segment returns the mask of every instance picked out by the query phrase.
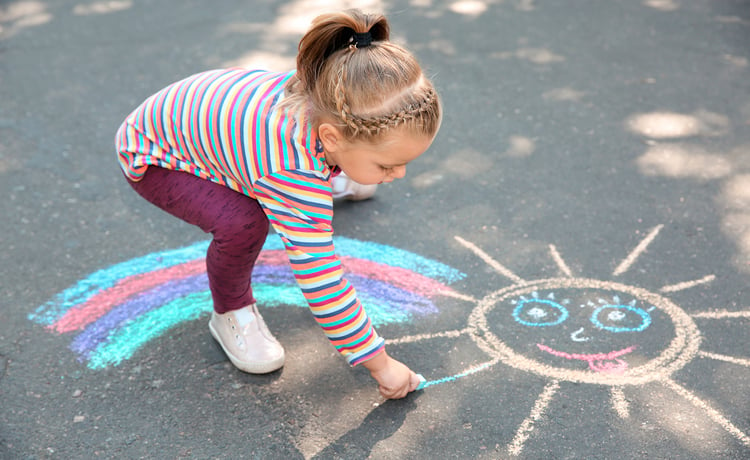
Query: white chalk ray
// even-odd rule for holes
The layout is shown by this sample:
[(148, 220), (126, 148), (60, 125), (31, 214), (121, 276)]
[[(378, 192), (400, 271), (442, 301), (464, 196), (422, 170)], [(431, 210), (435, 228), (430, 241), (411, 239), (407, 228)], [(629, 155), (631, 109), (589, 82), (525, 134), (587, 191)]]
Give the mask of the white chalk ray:
[(750, 359), (740, 358), (730, 356), (721, 354), (707, 352), (703, 351), (699, 351), (696, 355), (705, 358), (721, 361), (747, 367), (750, 367)]
[(740, 311), (716, 310), (712, 311), (708, 311), (696, 313), (690, 315), (694, 318), (723, 319), (726, 318), (750, 318), (750, 310)]
[(623, 387), (621, 386), (612, 386), (610, 390), (610, 394), (612, 406), (615, 411), (621, 418), (625, 419), (629, 418), (629, 403), (624, 394)]
[(452, 291), (441, 290), (437, 290), (436, 293), (444, 296), (466, 301), (468, 302), (477, 303), (478, 301), (477, 299), (471, 296)]
[(507, 448), (508, 452), (511, 456), (518, 456), (522, 451), (526, 442), (529, 438), (536, 424), (544, 414), (554, 396), (559, 389), (560, 385), (558, 380), (552, 379), (545, 387), (537, 399), (529, 415), (521, 424), (517, 430), (514, 438)]
[(636, 247), (618, 266), (613, 272), (613, 276), (617, 276), (621, 275), (627, 271), (637, 259), (647, 248), (656, 237), (663, 227), (663, 223), (652, 229), (649, 233)]
[(557, 249), (554, 245), (550, 244), (549, 247), (550, 253), (553, 259), (562, 273), (569, 277), (573, 277), (572, 272), (563, 259)]
[(461, 244), (470, 250), (485, 262), (499, 274), (518, 284), (522, 284), (526, 282), (503, 265), (493, 259), (481, 249), (474, 244), (458, 236), (453, 237)]
[[(750, 310), (738, 311), (718, 310), (695, 313), (691, 315), (693, 318), (710, 319), (715, 319), (750, 318)], [(750, 367), (750, 359), (735, 357), (727, 355), (709, 352), (700, 350), (697, 354), (697, 356), (709, 359), (732, 363), (741, 366)]]
[(733, 436), (745, 446), (750, 447), (750, 437), (736, 426), (719, 412), (697, 396), (674, 381), (670, 379), (664, 379), (662, 382), (666, 387), (671, 389), (701, 410), (712, 420), (724, 429), (728, 433)]
[[(462, 335), (471, 333), (474, 328), (468, 327), (460, 330), (446, 331), (431, 333), (419, 334), (392, 339), (387, 339), (387, 344), (397, 344), (414, 343), (420, 341), (446, 337), (449, 338), (456, 338)], [(473, 297), (455, 291), (437, 290), (438, 294), (476, 304), (479, 301)]]
[(676, 292), (694, 287), (700, 285), (710, 283), (716, 279), (715, 275), (711, 274), (697, 280), (687, 281), (671, 285), (664, 286), (658, 289), (660, 292), (667, 293), (671, 293)]

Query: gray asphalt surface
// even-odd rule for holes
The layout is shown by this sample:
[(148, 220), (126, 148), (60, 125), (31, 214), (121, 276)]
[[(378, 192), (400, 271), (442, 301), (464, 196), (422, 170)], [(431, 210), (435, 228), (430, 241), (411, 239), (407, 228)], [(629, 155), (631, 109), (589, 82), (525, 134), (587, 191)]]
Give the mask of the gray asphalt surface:
[[(175, 325), (119, 363), (93, 369), (71, 349), (77, 333), (57, 333), (29, 315), (90, 274), (129, 260), (205, 241), (206, 235), (150, 207), (130, 190), (117, 169), (112, 140), (120, 121), (147, 96), (171, 82), (207, 68), (241, 65), (286, 69), (293, 64), (295, 46), (314, 14), (348, 4), (323, 1), (90, 1), (0, 0), (0, 239), (0, 459), (166, 458), (475, 459), (750, 459), (750, 7), (746, 1), (630, 0), (544, 2), (531, 0), (359, 2), (355, 7), (388, 13), (395, 39), (415, 52), (440, 89), (447, 114), (433, 149), (410, 166), (407, 178), (380, 189), (372, 201), (338, 206), (336, 235), (404, 250), (455, 268), (466, 276), (450, 285), (457, 295), (436, 298), (437, 311), (378, 328), (392, 343), (388, 350), (434, 384), (404, 400), (384, 402), (364, 369), (350, 369), (326, 341), (306, 309), (290, 306), (264, 309), (264, 317), (288, 350), (284, 370), (265, 376), (248, 376), (233, 369), (207, 331), (207, 315)], [(636, 322), (620, 330), (607, 324), (619, 315)]]

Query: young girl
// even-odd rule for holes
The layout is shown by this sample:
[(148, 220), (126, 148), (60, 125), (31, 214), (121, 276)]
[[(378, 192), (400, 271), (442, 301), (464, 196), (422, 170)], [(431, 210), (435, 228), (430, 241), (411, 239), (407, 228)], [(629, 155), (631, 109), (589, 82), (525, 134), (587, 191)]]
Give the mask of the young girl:
[(126, 118), (115, 137), (119, 161), (131, 186), (147, 200), (171, 214), (214, 235), (205, 258), (214, 307), (209, 324), (210, 331), (235, 366), (248, 373), (270, 373), (284, 365), (284, 350), (265, 325), (256, 305), (251, 286), (251, 272), (268, 233), (269, 221), (284, 243), (293, 272), (313, 314), (332, 344), (352, 366), (362, 363), (378, 383), (381, 394), (387, 398), (401, 398), (418, 386), (418, 377), (408, 367), (386, 354), (383, 339), (376, 333), (352, 286), (346, 281), (332, 242), (333, 196), (356, 198), (371, 196), (374, 185), (404, 177), (406, 165), (427, 150), (440, 127), (441, 109), (437, 93), (410, 52), (388, 41), (390, 28), (385, 17), (352, 11), (318, 16), (299, 44), (297, 70), (283, 73), (240, 69), (213, 70), (188, 77), (154, 94)]

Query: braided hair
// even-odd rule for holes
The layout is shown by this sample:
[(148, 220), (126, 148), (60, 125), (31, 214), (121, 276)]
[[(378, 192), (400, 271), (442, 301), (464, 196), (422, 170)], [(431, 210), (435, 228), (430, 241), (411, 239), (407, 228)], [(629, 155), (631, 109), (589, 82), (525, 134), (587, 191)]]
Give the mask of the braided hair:
[(390, 28), (385, 16), (363, 13), (357, 9), (318, 16), (300, 42), (296, 73), (287, 86), (288, 103), (304, 110), (312, 123), (317, 124), (324, 120), (335, 123), (348, 140), (373, 140), (395, 128), (404, 128), (414, 133), (433, 137), (439, 128), (442, 115), (440, 101), (432, 83), (426, 78), (414, 56), (403, 48), (389, 41)]

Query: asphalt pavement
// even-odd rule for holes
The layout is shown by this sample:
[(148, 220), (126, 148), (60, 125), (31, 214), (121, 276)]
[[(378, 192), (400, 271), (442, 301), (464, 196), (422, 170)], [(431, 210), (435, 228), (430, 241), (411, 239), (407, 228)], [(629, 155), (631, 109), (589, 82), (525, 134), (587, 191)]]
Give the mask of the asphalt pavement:
[[(750, 4), (741, 0), (628, 0), (549, 2), (530, 0), (289, 1), (3, 0), (0, 9), (0, 261), (0, 459), (188, 458), (210, 459), (750, 459), (750, 33)], [(207, 331), (209, 303), (200, 262), (208, 237), (142, 201), (125, 183), (115, 160), (113, 136), (122, 119), (149, 94), (187, 75), (216, 67), (245, 66), (284, 70), (293, 67), (296, 45), (315, 14), (351, 6), (388, 14), (394, 40), (415, 52), (438, 88), (446, 108), (442, 129), (430, 151), (409, 166), (406, 178), (381, 187), (372, 201), (336, 204), (336, 239), (352, 279), (392, 354), (426, 377), (426, 388), (399, 401), (384, 401), (364, 368), (350, 368), (325, 339), (278, 260), (278, 237), (270, 234), (263, 266), (269, 278), (256, 286), (265, 319), (288, 352), (283, 370), (260, 377), (234, 370)]]

